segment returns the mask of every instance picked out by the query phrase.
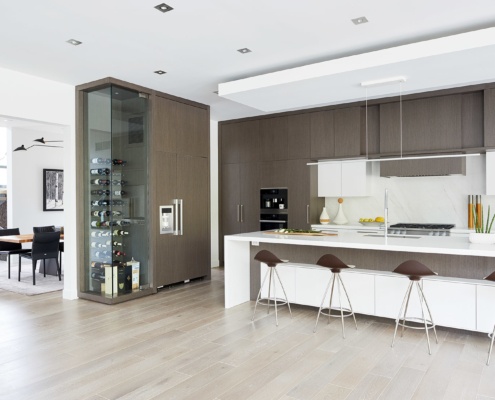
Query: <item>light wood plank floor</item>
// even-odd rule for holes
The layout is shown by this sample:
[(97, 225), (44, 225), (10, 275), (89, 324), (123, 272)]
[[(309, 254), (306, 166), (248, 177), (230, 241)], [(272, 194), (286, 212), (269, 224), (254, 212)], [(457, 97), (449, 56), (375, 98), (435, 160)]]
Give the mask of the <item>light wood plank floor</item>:
[(109, 306), (83, 300), (70, 301), (62, 299), (60, 292), (28, 297), (0, 290), (0, 399), (7, 399), (230, 399), (234, 400), (247, 399), (388, 399), (395, 400), (418, 399), (495, 399), (495, 353), (491, 367), (485, 365), (489, 341), (486, 335), (438, 328), (439, 345), (432, 343), (432, 356), (428, 355), (424, 333), (417, 331), (406, 331), (404, 337), (398, 339), (394, 348), (390, 347), (394, 327), (392, 321), (358, 315), (358, 331), (354, 329), (351, 321), (347, 321), (347, 339), (342, 339), (339, 319), (332, 319), (329, 325), (322, 319), (316, 334), (312, 333), (316, 309), (294, 305), (292, 320), (285, 309), (279, 313), (279, 327), (275, 327), (274, 314), (267, 315), (264, 307), (258, 311), (255, 322), (251, 324), (252, 302), (227, 310), (223, 308), (223, 269), (213, 269), (212, 281), (199, 281), (166, 289), (156, 295), (119, 305)]

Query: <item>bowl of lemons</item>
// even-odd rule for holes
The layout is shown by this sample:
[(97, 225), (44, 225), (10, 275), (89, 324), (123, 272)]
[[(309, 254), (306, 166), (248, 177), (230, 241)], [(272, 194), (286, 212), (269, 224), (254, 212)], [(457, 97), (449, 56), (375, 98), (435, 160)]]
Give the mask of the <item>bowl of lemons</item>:
[(384, 218), (384, 217), (379, 216), (375, 218), (361, 218), (359, 219), (359, 223), (365, 226), (379, 226), (383, 225), (385, 221)]

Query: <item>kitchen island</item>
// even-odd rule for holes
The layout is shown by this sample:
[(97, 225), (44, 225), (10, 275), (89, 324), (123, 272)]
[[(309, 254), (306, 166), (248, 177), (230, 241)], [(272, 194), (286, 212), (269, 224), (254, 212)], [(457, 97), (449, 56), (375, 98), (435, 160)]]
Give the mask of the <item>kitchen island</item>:
[(415, 259), (427, 265), (440, 276), (423, 279), (423, 287), (428, 298), (437, 324), (452, 327), (487, 332), (491, 330), (495, 321), (495, 314), (491, 312), (495, 299), (495, 285), (481, 279), (495, 270), (495, 246), (470, 244), (467, 237), (439, 237), (419, 236), (386, 238), (379, 234), (354, 231), (343, 231), (334, 236), (315, 236), (281, 235), (256, 232), (225, 236), (225, 308), (232, 307), (255, 298), (260, 286), (260, 266), (252, 257), (262, 249), (270, 250), (280, 258), (290, 260), (280, 271), (290, 299), (293, 303), (314, 306), (319, 306), (325, 285), (329, 277), (329, 271), (314, 265), (320, 256), (326, 253), (334, 254), (345, 262), (356, 266), (355, 270), (343, 272), (343, 276), (349, 291), (355, 312), (391, 318), (396, 318), (409, 279), (390, 272), (407, 259)]

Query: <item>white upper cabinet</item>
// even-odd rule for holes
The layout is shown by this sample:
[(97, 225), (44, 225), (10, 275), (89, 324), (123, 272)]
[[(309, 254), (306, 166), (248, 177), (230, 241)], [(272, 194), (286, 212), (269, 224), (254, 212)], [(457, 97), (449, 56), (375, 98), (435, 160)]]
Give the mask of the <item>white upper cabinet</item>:
[(486, 155), (486, 195), (495, 195), (495, 151), (488, 152), (487, 150)]
[(362, 161), (336, 161), (318, 165), (318, 197), (357, 197), (368, 196), (369, 184), (368, 176), (370, 171), (369, 163)]

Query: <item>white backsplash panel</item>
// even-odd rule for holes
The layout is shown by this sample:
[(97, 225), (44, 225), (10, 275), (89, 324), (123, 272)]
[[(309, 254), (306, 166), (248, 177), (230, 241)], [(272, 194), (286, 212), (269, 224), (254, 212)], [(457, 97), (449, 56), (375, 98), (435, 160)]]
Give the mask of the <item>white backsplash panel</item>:
[[(401, 177), (383, 178), (379, 176), (379, 162), (373, 162), (369, 197), (344, 197), (343, 210), (350, 224), (356, 224), (360, 218), (374, 218), (378, 216), (384, 216), (384, 197), (385, 189), (389, 189), (389, 220), (391, 224), (400, 222), (421, 223), (453, 223), (459, 228), (467, 228), (468, 194), (485, 194), (485, 155), (466, 158), (466, 175), (445, 176), (437, 177)], [(338, 212), (338, 202), (336, 197), (326, 197), (324, 203), (332, 221)], [(495, 196), (488, 196), (483, 195), (481, 199), (487, 213), (488, 204), (495, 213)]]

